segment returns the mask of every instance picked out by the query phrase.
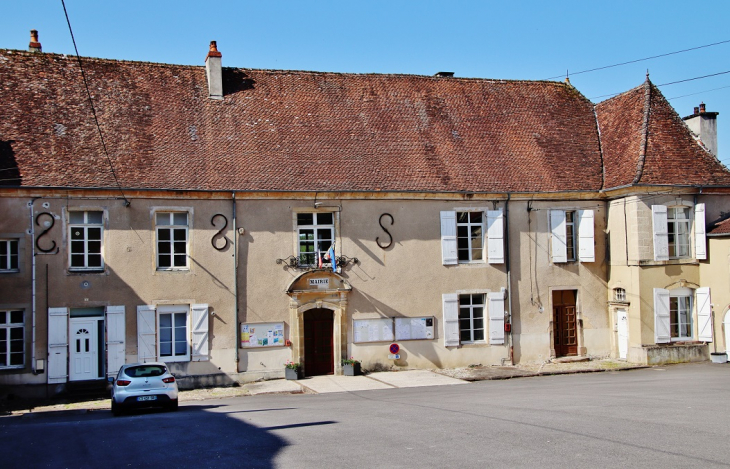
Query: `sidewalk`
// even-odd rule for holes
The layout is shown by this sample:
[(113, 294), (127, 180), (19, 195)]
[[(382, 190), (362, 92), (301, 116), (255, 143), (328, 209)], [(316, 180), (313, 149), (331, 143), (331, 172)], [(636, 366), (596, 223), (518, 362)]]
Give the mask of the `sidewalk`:
[[(563, 363), (547, 363), (539, 365), (487, 366), (477, 365), (465, 368), (429, 370), (412, 370), (376, 372), (361, 376), (318, 376), (295, 381), (279, 379), (250, 383), (235, 387), (211, 388), (180, 391), (179, 398), (181, 403), (211, 399), (281, 393), (294, 394), (300, 393), (317, 394), (428, 386), (456, 385), (467, 384), (472, 381), (494, 380), (562, 374), (626, 370), (648, 367), (614, 360), (595, 360)], [(24, 401), (4, 402), (0, 403), (0, 415), (17, 414), (63, 410), (91, 411), (110, 409), (109, 398), (95, 400), (65, 403), (56, 401), (37, 402)]]

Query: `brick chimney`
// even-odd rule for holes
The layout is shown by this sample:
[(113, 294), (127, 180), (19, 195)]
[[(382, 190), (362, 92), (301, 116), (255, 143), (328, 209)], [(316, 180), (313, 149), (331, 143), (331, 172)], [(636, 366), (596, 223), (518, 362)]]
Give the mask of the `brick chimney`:
[(718, 156), (717, 135), (717, 118), (718, 112), (706, 112), (706, 108), (705, 103), (701, 103), (699, 107), (695, 107), (692, 115), (682, 118), (694, 135), (713, 155)]
[(38, 40), (38, 31), (34, 29), (30, 31), (30, 37), (31, 37), (28, 50), (31, 52), (42, 52), (42, 48), (41, 44)]
[(223, 99), (222, 81), (222, 54), (218, 51), (216, 41), (211, 41), (209, 53), (206, 58), (206, 73), (209, 91), (209, 98), (221, 100)]

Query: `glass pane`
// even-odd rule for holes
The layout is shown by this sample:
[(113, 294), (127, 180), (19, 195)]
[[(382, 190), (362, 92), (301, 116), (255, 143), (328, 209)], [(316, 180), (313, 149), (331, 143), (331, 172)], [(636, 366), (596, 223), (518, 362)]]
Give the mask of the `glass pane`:
[(173, 239), (176, 241), (185, 241), (186, 239), (186, 231), (188, 230), (182, 229), (174, 229), (173, 232)]
[[(3, 338), (1, 338), (0, 341), (0, 354), (4, 354), (7, 353), (7, 341)], [(0, 364), (1, 366), (4, 362), (5, 361), (0, 360)]]
[(71, 252), (74, 254), (83, 254), (85, 251), (85, 243), (82, 241), (72, 241), (71, 244)]
[(157, 213), (156, 216), (156, 224), (159, 225), (171, 225), (170, 221), (171, 215), (170, 213)]
[(461, 261), (469, 261), (470, 259), (469, 254), (469, 250), (467, 249), (459, 249), (458, 252), (458, 260)]
[(23, 322), (23, 311), (12, 311), (8, 314), (10, 314), (10, 322), (16, 324), (22, 324)]
[(178, 356), (186, 355), (187, 353), (187, 342), (183, 341), (176, 341), (175, 344), (175, 355)]
[(482, 329), (475, 329), (474, 332), (474, 339), (475, 341), (479, 341), (484, 340), (484, 330)]
[(16, 255), (10, 258), (10, 269), (14, 269), (17, 270), (18, 268), (18, 256)]
[(88, 263), (87, 267), (102, 267), (102, 259), (101, 255), (95, 254), (92, 254), (88, 255)]
[[(6, 322), (7, 313), (4, 311), (0, 311), (0, 324), (5, 324)], [(4, 338), (3, 332), (1, 330), (0, 333), (0, 338)]]
[(0, 241), (0, 256), (7, 256), (9, 249), (8, 251), (9, 242), (7, 241)]
[(300, 229), (299, 232), (299, 239), (302, 240), (314, 240), (314, 230), (310, 229)]
[(300, 213), (298, 214), (297, 215), (297, 225), (299, 226), (308, 225), (312, 225), (314, 224), (314, 220), (313, 215), (315, 214), (309, 213)]
[(83, 240), (84, 238), (84, 229), (80, 227), (72, 227), (71, 232), (71, 239), (74, 240)]
[(188, 216), (187, 212), (183, 212), (181, 213), (174, 213), (173, 216), (173, 224), (176, 225), (187, 225), (188, 223)]
[(172, 251), (176, 254), (185, 254), (186, 252), (186, 244), (183, 240), (183, 242), (174, 242), (174, 251)]
[(7, 255), (0, 254), (0, 270), (2, 269), (6, 269), (10, 268), (9, 265), (9, 259)]
[(177, 313), (179, 314), (175, 314), (175, 327), (185, 327), (186, 323), (186, 314), (184, 313)]
[(158, 242), (158, 252), (161, 254), (169, 254), (171, 251), (171, 244), (173, 243), (167, 242)]
[(97, 254), (101, 252), (101, 242), (97, 241), (89, 241), (87, 245), (87, 252), (90, 253), (97, 253)]
[(331, 213), (318, 213), (316, 219), (317, 217), (317, 224), (320, 225), (332, 225), (333, 223), (333, 214)]
[(177, 267), (186, 267), (186, 256), (182, 255), (177, 255), (175, 256), (174, 257), (174, 266)]
[(574, 219), (575, 212), (573, 211), (567, 211), (565, 212), (566, 222), (569, 223), (573, 223)]
[(169, 241), (170, 239), (170, 230), (168, 229), (158, 229), (157, 233), (158, 235), (158, 240), (163, 241)]
[(87, 228), (87, 239), (90, 240), (94, 240), (96, 241), (101, 240), (101, 228), (92, 227), (88, 227), (90, 228)]
[(11, 366), (22, 365), (23, 363), (23, 354), (21, 353), (11, 353), (10, 358), (10, 364)]
[(159, 318), (160, 325), (161, 329), (163, 327), (168, 327), (166, 328), (172, 327), (172, 319), (171, 314), (161, 314)]
[(172, 341), (172, 328), (168, 327), (162, 328), (161, 326), (160, 331), (160, 339), (161, 343), (170, 342)]
[(477, 223), (481, 224), (482, 222), (482, 212), (469, 212), (469, 218), (471, 223)]
[(71, 267), (84, 267), (85, 265), (85, 260), (83, 255), (72, 255), (71, 258)]
[(460, 333), (460, 337), (461, 341), (471, 341), (471, 331), (469, 330), (461, 330)]
[(464, 223), (468, 222), (469, 216), (469, 212), (457, 212), (457, 223)]
[(459, 295), (459, 301), (460, 305), (470, 305), (471, 303), (471, 295)]
[(459, 321), (460, 329), (463, 330), (470, 330), (471, 328), (471, 320), (467, 317), (465, 318), (461, 318)]
[(331, 229), (318, 229), (317, 232), (317, 236), (318, 240), (325, 241), (331, 243), (332, 237), (333, 234)]
[(476, 317), (476, 312), (473, 321), (473, 325), (474, 329), (483, 329), (483, 318), (479, 317)]
[(13, 255), (17, 255), (18, 253), (18, 241), (11, 241), (9, 242), (10, 246), (10, 253)]
[(171, 256), (168, 254), (161, 254), (158, 256), (159, 262), (159, 267), (164, 268), (170, 267), (171, 265)]
[(457, 237), (466, 239), (468, 237), (469, 231), (469, 227), (467, 226), (457, 226)]
[(161, 341), (160, 346), (160, 355), (164, 357), (167, 357), (172, 355), (172, 346), (171, 342), (163, 343)]
[(99, 211), (90, 211), (92, 212), (87, 212), (87, 223), (92, 224), (101, 224), (102, 222), (102, 218), (103, 212)]
[(78, 211), (72, 211), (70, 212), (69, 213), (69, 222), (72, 223), (80, 223), (78, 224), (84, 223), (84, 212)]
[(22, 352), (23, 350), (22, 330), (20, 330), (20, 332), (21, 340), (11, 340), (10, 343), (10, 349), (11, 353), (12, 353)]

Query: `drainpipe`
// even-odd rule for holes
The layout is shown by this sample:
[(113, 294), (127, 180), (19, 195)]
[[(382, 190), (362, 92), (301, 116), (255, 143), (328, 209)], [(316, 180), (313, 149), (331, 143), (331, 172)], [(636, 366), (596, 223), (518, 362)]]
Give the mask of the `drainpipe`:
[[(505, 211), (506, 247), (505, 245), (506, 255), (507, 285), (508, 317), (508, 323), (512, 326), (512, 303), (511, 280), (510, 253), (509, 218), (509, 202), (511, 198), (511, 193), (507, 193), (507, 200), (505, 203)], [(509, 356), (510, 364), (514, 366), (512, 327), (510, 327), (509, 338), (509, 342), (510, 346), (509, 351)]]
[(238, 349), (239, 341), (239, 311), (238, 307), (239, 303), (238, 292), (238, 240), (237, 221), (236, 214), (237, 210), (236, 205), (236, 196), (235, 192), (232, 192), (232, 208), (233, 212), (232, 217), (233, 232), (234, 264), (234, 299), (235, 303), (234, 310), (235, 315), (234, 326), (235, 328), (233, 336), (234, 336), (235, 372), (238, 373), (239, 357)]
[(34, 219), (34, 203), (37, 198), (33, 198), (28, 204), (30, 211), (30, 229), (32, 260), (32, 311), (32, 336), (31, 359), (31, 367), (33, 375), (37, 375), (36, 358), (36, 278), (36, 261), (35, 242)]

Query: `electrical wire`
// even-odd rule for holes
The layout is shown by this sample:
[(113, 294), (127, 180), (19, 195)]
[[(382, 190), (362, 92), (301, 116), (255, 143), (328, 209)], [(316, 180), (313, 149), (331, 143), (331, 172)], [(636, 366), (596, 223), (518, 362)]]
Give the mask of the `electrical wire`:
[(677, 99), (696, 95), (710, 92), (723, 89), (730, 88), (730, 85), (726, 86), (711, 89), (689, 94), (667, 98), (667, 99), (671, 100), (672, 99)]
[[(661, 87), (681, 83), (702, 79), (717, 76), (726, 74), (730, 73), (730, 71), (723, 71), (725, 72), (720, 72), (712, 74), (696, 77), (665, 83), (656, 85), (654, 86)], [(591, 100), (606, 97), (611, 97), (619, 95), (624, 92), (620, 92), (618, 93), (614, 93), (592, 97), (590, 98)]]
[[(668, 56), (691, 51), (714, 46), (727, 43), (730, 43), (730, 39), (718, 42), (672, 52), (658, 55), (640, 59), (633, 60), (625, 62), (595, 68), (581, 71), (570, 74), (571, 75), (577, 75), (606, 69), (644, 61)], [(545, 80), (550, 80), (558, 78), (563, 78), (563, 75), (556, 76), (544, 79)]]
[(90, 105), (95, 124), (99, 134), (104, 152), (110, 167), (114, 179), (125, 202), (126, 207), (130, 205), (130, 201), (126, 197), (119, 182), (115, 169), (109, 154), (97, 116), (93, 101), (86, 76), (83, 67), (74, 36), (64, 0), (61, 0), (63, 8), (76, 54), (82, 77), (85, 87)]

